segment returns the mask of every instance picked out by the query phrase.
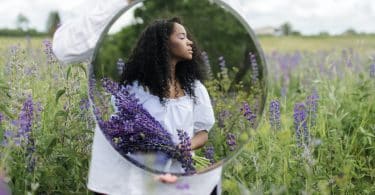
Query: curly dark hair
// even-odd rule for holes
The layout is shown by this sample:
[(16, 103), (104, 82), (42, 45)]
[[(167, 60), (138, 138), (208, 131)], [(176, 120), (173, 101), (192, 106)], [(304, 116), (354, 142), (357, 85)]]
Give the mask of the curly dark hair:
[[(135, 80), (152, 94), (159, 97), (159, 101), (164, 105), (167, 97), (169, 97), (169, 87), (168, 83), (172, 80), (171, 73), (171, 69), (168, 63), (169, 51), (168, 41), (171, 34), (173, 33), (174, 23), (178, 23), (182, 25), (181, 19), (177, 17), (174, 17), (170, 19), (159, 19), (154, 21), (149, 25), (145, 29), (141, 34), (136, 45), (133, 49), (123, 72), (120, 80), (123, 85), (132, 84)], [(176, 64), (175, 73), (175, 78), (180, 84), (185, 93), (195, 100), (194, 87), (195, 80), (204, 81), (206, 70), (203, 64), (201, 52), (190, 34), (186, 28), (188, 39), (192, 40), (195, 43), (192, 45), (193, 55), (191, 60), (180, 61)]]

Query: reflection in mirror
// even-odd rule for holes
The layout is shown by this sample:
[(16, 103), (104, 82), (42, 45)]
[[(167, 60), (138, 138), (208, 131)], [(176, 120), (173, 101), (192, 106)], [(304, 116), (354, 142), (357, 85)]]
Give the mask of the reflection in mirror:
[[(176, 175), (187, 175), (209, 171), (227, 161), (247, 143), (257, 126), (263, 111), (266, 94), (266, 65), (262, 51), (250, 27), (231, 7), (220, 1), (199, 0), (171, 1), (155, 0), (151, 1), (136, 1), (118, 14), (109, 25), (97, 46), (90, 70), (90, 98), (94, 107), (94, 113), (101, 129), (115, 149), (126, 158), (138, 166), (155, 173), (172, 173)], [(174, 22), (172, 30), (187, 31), (187, 37), (180, 37), (173, 42), (171, 37), (175, 31), (168, 32), (167, 27), (165, 32), (151, 31), (158, 25), (164, 25), (161, 19), (170, 19), (178, 15), (182, 22)], [(163, 64), (173, 64), (170, 59), (178, 59), (175, 67), (177, 84), (172, 86), (174, 79), (168, 80), (168, 68)], [(170, 42), (159, 38), (152, 42), (152, 37), (167, 33)], [(210, 120), (210, 111), (213, 111), (214, 120)], [(208, 141), (204, 139), (208, 131)], [(206, 89), (210, 96), (205, 96)], [(192, 53), (187, 52), (192, 47)], [(148, 67), (146, 62), (153, 65)], [(186, 38), (194, 42), (189, 43)], [(166, 43), (170, 47), (163, 47)], [(168, 59), (166, 53), (170, 54)]]

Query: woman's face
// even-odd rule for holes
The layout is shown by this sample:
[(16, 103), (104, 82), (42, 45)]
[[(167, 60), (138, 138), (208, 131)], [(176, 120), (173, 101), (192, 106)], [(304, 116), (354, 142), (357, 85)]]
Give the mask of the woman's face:
[(187, 60), (191, 60), (193, 55), (192, 44), (194, 43), (187, 38), (187, 34), (185, 29), (181, 24), (175, 23), (174, 24), (174, 28), (172, 33), (170, 36), (169, 41), (170, 55), (172, 59), (176, 59), (178, 61)]

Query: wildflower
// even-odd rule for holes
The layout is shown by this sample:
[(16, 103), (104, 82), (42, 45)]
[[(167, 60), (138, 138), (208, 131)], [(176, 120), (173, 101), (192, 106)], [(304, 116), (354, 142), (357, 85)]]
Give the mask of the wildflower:
[(170, 158), (177, 159), (182, 165), (187, 175), (195, 173), (195, 170), (191, 156), (190, 139), (186, 132), (178, 130), (179, 138), (181, 142), (179, 147), (174, 144), (170, 133), (163, 128), (161, 124), (144, 109), (142, 105), (137, 102), (139, 101), (134, 94), (129, 94), (129, 88), (118, 84), (117, 83), (107, 79), (103, 79), (103, 87), (115, 97), (115, 105), (118, 109), (117, 114), (112, 115), (108, 121), (105, 121), (100, 118), (100, 115), (96, 115), (97, 120), (103, 132), (107, 138), (112, 144), (118, 152), (124, 156), (129, 153), (142, 152), (163, 152)]
[(1, 123), (2, 122), (4, 117), (2, 113), (0, 111), (0, 125)]
[(250, 126), (255, 129), (256, 119), (256, 114), (253, 113), (250, 108), (248, 104), (249, 103), (244, 102), (243, 104), (243, 108), (242, 106), (241, 111), (246, 119), (250, 122)]
[(236, 138), (234, 134), (232, 133), (227, 133), (226, 139), (226, 143), (228, 146), (230, 151), (234, 151), (236, 147)]
[(188, 174), (192, 174), (196, 172), (195, 168), (193, 165), (193, 161), (191, 153), (192, 149), (191, 148), (191, 142), (190, 138), (186, 132), (182, 130), (177, 130), (178, 135), (180, 142), (180, 153), (181, 151), (183, 158), (184, 156), (182, 166)]
[(215, 163), (214, 156), (214, 147), (212, 146), (205, 146), (204, 148), (204, 152), (205, 158), (209, 159), (211, 164), (211, 165)]
[(52, 45), (51, 41), (47, 39), (43, 41), (44, 49), (44, 53), (46, 54), (47, 58), (47, 63), (50, 64), (57, 62), (55, 55), (53, 54)]
[(280, 130), (281, 126), (280, 121), (280, 102), (277, 100), (273, 100), (270, 102), (269, 115), (270, 113), (269, 119), (271, 126), (274, 130)]
[(375, 64), (372, 64), (370, 67), (370, 77), (371, 77), (375, 78)]
[(9, 130), (5, 130), (3, 135), (4, 137), (2, 144), (3, 147), (4, 145), (4, 147), (8, 145), (8, 140), (11, 140), (12, 139), (14, 135), (13, 136), (13, 131)]
[[(308, 144), (309, 132), (308, 133), (307, 123), (306, 118), (307, 120), (307, 113), (305, 105), (302, 103), (296, 103), (294, 107), (294, 124), (296, 133), (297, 143), (297, 144), (299, 147), (303, 145), (301, 144)], [(303, 141), (301, 137), (303, 132), (304, 140), (303, 138)]]
[(82, 110), (88, 110), (90, 105), (89, 103), (89, 99), (87, 98), (82, 98), (79, 103), (81, 111)]
[(249, 53), (249, 59), (251, 64), (252, 74), (252, 79), (255, 84), (259, 79), (258, 80), (259, 76), (258, 63), (257, 63), (255, 54), (254, 54), (250, 52)]
[(31, 132), (32, 123), (33, 119), (34, 111), (34, 106), (31, 95), (29, 96), (24, 103), (20, 113), (19, 116), (18, 121), (15, 122), (19, 125), (19, 128), (17, 136), (19, 138), (23, 138), (28, 139)]
[(310, 127), (316, 126), (315, 125), (316, 121), (316, 117), (317, 113), (318, 105), (319, 96), (316, 90), (314, 90), (312, 94), (306, 98), (306, 105), (308, 117), (308, 121), (310, 122)]

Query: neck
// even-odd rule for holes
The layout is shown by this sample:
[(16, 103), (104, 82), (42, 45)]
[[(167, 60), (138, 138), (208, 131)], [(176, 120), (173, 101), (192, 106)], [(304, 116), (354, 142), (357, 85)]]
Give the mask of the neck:
[(171, 80), (173, 83), (176, 79), (176, 75), (175, 77), (176, 72), (175, 72), (177, 61), (176, 59), (173, 59), (169, 60), (170, 68)]

